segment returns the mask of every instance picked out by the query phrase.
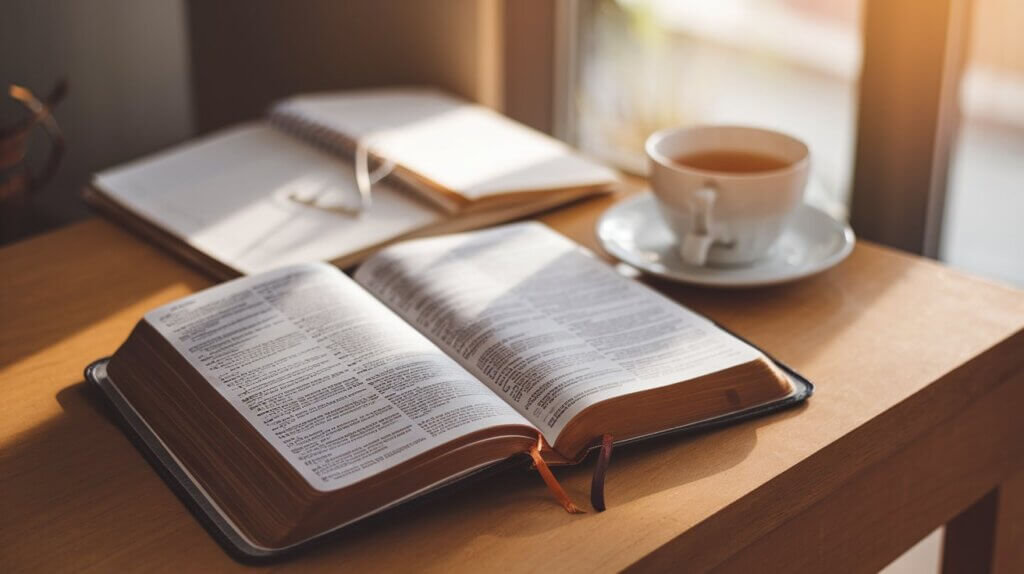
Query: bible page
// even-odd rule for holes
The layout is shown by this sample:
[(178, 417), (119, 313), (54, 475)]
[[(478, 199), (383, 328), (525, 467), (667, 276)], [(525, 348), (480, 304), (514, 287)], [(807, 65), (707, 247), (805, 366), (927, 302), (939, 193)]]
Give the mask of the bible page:
[(360, 266), (354, 278), (479, 378), (533, 422), (551, 445), (569, 420), (584, 409), (606, 399), (688, 380), (760, 358), (760, 352), (701, 317), (640, 283), (621, 276), (582, 247), (539, 223), (521, 223), (470, 233), (403, 242), (379, 253)]
[(325, 491), (345, 487), (470, 432), (501, 425), (529, 425), (528, 421), (473, 376), (337, 269), (327, 264), (303, 264), (231, 281), (149, 312), (145, 319), (183, 355), (315, 489)]

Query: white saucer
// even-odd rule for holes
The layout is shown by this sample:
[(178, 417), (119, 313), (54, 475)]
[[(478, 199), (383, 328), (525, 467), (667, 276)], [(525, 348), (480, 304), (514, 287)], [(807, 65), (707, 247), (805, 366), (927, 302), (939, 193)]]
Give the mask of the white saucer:
[(762, 260), (748, 266), (698, 267), (685, 264), (681, 261), (674, 238), (660, 216), (653, 193), (646, 191), (611, 207), (600, 218), (595, 229), (598, 239), (606, 251), (622, 261), (647, 273), (680, 282), (711, 286), (730, 287), (764, 286), (792, 281), (818, 273), (835, 265), (850, 254), (856, 238), (849, 226), (815, 207), (804, 204), (796, 211), (792, 223)]

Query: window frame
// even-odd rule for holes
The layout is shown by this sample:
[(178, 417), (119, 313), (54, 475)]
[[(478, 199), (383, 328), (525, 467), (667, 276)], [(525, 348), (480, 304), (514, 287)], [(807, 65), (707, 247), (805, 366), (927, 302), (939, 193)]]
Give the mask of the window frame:
[[(960, 120), (958, 92), (966, 59), (973, 0), (864, 0), (862, 7), (863, 62), (858, 90), (855, 152), (850, 203), (850, 223), (861, 238), (934, 258), (938, 255), (951, 154)], [(579, 83), (579, 25), (592, 5), (588, 0), (567, 0), (555, 3), (552, 96), (552, 134), (572, 144), (579, 144), (574, 107)]]

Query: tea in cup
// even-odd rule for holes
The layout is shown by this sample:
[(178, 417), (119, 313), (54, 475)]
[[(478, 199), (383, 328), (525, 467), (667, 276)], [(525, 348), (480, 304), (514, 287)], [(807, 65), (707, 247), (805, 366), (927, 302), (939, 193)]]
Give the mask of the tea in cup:
[(677, 239), (682, 260), (689, 265), (748, 265), (764, 257), (777, 240), (802, 202), (809, 171), (809, 150), (805, 144), (793, 137), (767, 129), (733, 126), (700, 126), (660, 130), (648, 138), (645, 148), (650, 167), (650, 183), (663, 219)]

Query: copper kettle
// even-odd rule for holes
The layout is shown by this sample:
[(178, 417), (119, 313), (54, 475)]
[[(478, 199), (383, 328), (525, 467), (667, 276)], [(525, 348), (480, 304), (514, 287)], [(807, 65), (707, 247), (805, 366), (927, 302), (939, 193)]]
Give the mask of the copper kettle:
[[(39, 100), (26, 88), (12, 84), (7, 91), (9, 95), (24, 106), (26, 113), (8, 125), (0, 125), (0, 242), (10, 240), (24, 233), (29, 223), (29, 196), (42, 187), (55, 173), (63, 155), (65, 147), (63, 136), (52, 114), (53, 109), (67, 94), (67, 82), (61, 79), (43, 101)], [(49, 156), (36, 173), (32, 172), (26, 158), (30, 136), (35, 126), (42, 126), (51, 143)]]

